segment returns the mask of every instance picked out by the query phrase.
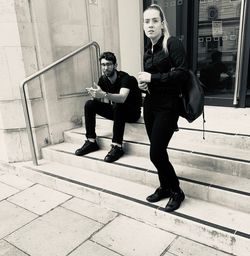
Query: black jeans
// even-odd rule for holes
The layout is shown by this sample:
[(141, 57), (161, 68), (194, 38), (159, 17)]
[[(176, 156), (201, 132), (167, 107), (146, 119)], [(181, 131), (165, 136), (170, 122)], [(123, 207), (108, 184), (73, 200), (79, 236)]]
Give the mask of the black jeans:
[(172, 101), (172, 106), (167, 106), (159, 105), (159, 100), (157, 104), (157, 99), (153, 99), (148, 94), (144, 101), (144, 118), (146, 129), (150, 142), (150, 159), (158, 171), (158, 175), (161, 187), (165, 189), (170, 189), (177, 192), (180, 190), (179, 185), (179, 181), (174, 169), (174, 168), (170, 162), (167, 150), (168, 145), (173, 134), (177, 127), (178, 116), (177, 102)]
[(100, 114), (99, 115), (113, 121), (113, 135), (112, 142), (122, 144), (125, 126), (125, 122), (136, 122), (140, 117), (141, 113), (139, 108), (132, 107), (125, 103), (116, 103), (112, 104), (101, 102), (97, 100), (88, 100), (85, 105), (84, 110), (85, 108), (85, 118), (86, 138), (96, 138), (95, 125), (96, 127), (96, 114)]

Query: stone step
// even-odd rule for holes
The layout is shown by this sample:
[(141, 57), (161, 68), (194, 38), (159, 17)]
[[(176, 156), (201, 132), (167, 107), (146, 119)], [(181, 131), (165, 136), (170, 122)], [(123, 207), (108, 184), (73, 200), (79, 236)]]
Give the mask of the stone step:
[(113, 210), (119, 213), (147, 223), (154, 226), (207, 245), (234, 255), (243, 256), (247, 256), (250, 250), (249, 214), (230, 209), (210, 203), (192, 198), (187, 196), (179, 209), (172, 213), (166, 213), (164, 209), (167, 199), (155, 204), (151, 204), (145, 201), (145, 197), (153, 191), (151, 187), (122, 179), (90, 171), (85, 168), (78, 168), (59, 163), (44, 161), (40, 161), (40, 165), (36, 167), (29, 163), (16, 165), (15, 173), (32, 181), (75, 196), (95, 203)]
[[(74, 153), (78, 145), (70, 143), (64, 143), (44, 148), (42, 151), (44, 159), (61, 163), (80, 168), (86, 167), (91, 171), (112, 176), (131, 181), (156, 188), (159, 184), (157, 172), (148, 158), (125, 154), (124, 156), (114, 163), (110, 164), (103, 161), (104, 158), (107, 153), (107, 150), (101, 150), (94, 152), (82, 157), (75, 156)], [(250, 213), (250, 179), (241, 178), (219, 173), (215, 173), (201, 169), (193, 168), (181, 165), (175, 165), (176, 171), (180, 179), (181, 185), (186, 194), (195, 198), (219, 204), (239, 210)]]
[[(174, 148), (172, 144), (168, 150), (171, 160), (175, 164), (182, 165), (189, 167), (220, 173), (247, 178), (250, 178), (250, 154), (247, 154), (247, 152), (240, 149), (226, 149), (219, 146), (211, 146), (196, 147), (199, 149), (195, 150), (193, 149), (195, 143), (188, 145), (187, 144), (177, 145), (176, 144)], [(129, 154), (143, 157), (148, 158), (149, 154), (149, 143), (141, 140), (140, 141), (124, 140), (124, 148), (127, 154)], [(83, 128), (78, 128), (64, 133), (64, 137), (66, 142), (74, 143), (78, 145), (78, 147), (83, 143), (85, 136), (83, 132)], [(104, 130), (99, 132), (98, 142), (102, 148), (106, 148), (108, 151), (110, 146), (111, 140), (111, 135), (106, 132), (105, 128), (102, 129)], [(234, 157), (232, 157), (232, 152), (234, 153)]]
[[(180, 147), (184, 144), (190, 146), (190, 149), (196, 149), (200, 147), (204, 147), (215, 146), (222, 147), (225, 149), (237, 149), (242, 150), (242, 155), (250, 155), (250, 133), (246, 134), (235, 133), (229, 130), (228, 131), (222, 130), (223, 131), (213, 130), (205, 130), (205, 141), (203, 138), (202, 126), (200, 126), (200, 129), (195, 128), (191, 128), (187, 127), (180, 127), (179, 131), (175, 133), (170, 143), (170, 146), (176, 146)], [(141, 142), (148, 142), (148, 138), (146, 134), (143, 118), (139, 118), (141, 119), (136, 123), (126, 123), (124, 138), (125, 140), (129, 140)], [(106, 136), (112, 136), (112, 129), (113, 121), (108, 120), (99, 116), (98, 115), (96, 123), (96, 129), (97, 135)], [(83, 125), (84, 127), (84, 120)]]
[[(205, 106), (205, 119), (206, 121), (205, 126), (206, 130), (211, 131), (222, 133), (235, 134), (235, 135), (239, 134), (250, 135), (250, 124), (249, 120), (250, 114), (250, 108), (238, 108), (214, 106)], [(188, 123), (184, 118), (180, 118), (178, 123), (179, 127), (189, 129), (202, 129), (202, 116), (192, 123)]]

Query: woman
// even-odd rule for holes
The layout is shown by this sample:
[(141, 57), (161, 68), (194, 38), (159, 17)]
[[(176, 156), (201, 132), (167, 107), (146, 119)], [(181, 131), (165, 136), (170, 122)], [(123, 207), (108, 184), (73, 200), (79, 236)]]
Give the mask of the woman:
[(144, 118), (146, 129), (150, 142), (150, 159), (157, 169), (160, 185), (153, 194), (147, 197), (148, 202), (156, 202), (164, 198), (170, 197), (165, 209), (168, 213), (179, 208), (185, 196), (179, 185), (179, 181), (174, 169), (170, 161), (166, 150), (173, 133), (178, 129), (177, 124), (179, 116), (178, 105), (181, 85), (187, 78), (187, 66), (184, 49), (181, 42), (177, 38), (170, 36), (165, 17), (163, 12), (160, 6), (153, 4), (144, 11), (144, 31), (150, 42), (144, 54), (144, 72), (139, 72), (138, 79), (140, 89), (146, 92), (146, 96), (144, 102)]

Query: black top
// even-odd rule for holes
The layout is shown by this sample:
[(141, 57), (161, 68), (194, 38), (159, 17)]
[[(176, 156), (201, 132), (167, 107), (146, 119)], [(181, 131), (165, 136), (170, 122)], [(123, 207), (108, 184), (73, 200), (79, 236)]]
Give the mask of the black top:
[[(152, 74), (151, 78), (151, 82), (149, 85), (149, 91), (153, 94), (165, 93), (173, 95), (174, 94), (176, 95), (180, 93), (180, 87), (183, 82), (187, 79), (188, 73), (184, 71), (188, 69), (187, 65), (184, 47), (183, 46), (180, 40), (175, 37), (170, 37), (167, 42), (167, 47), (168, 51), (166, 54), (162, 46), (163, 39), (163, 35), (153, 47), (153, 52), (151, 51), (152, 47), (152, 43), (150, 42), (147, 47), (144, 56), (144, 70)], [(174, 67), (178, 69), (170, 71)]]
[(126, 88), (130, 89), (130, 91), (124, 103), (136, 108), (136, 109), (140, 109), (140, 108), (142, 104), (141, 92), (138, 86), (137, 79), (136, 81), (135, 77), (131, 76), (127, 73), (122, 71), (117, 71), (117, 77), (116, 81), (112, 84), (109, 79), (105, 76), (101, 76), (99, 79), (98, 84), (101, 88), (104, 91), (108, 93), (114, 94), (118, 94), (121, 88)]

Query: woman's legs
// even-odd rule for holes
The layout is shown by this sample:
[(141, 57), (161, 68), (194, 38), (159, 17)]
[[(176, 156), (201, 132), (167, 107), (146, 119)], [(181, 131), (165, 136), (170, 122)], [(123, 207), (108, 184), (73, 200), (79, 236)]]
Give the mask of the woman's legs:
[(144, 106), (144, 117), (146, 128), (150, 141), (150, 158), (153, 163), (157, 169), (160, 183), (160, 187), (151, 195), (146, 198), (150, 202), (156, 202), (164, 198), (170, 197), (164, 211), (171, 212), (179, 208), (181, 204), (185, 197), (183, 192), (179, 186), (179, 181), (174, 169), (172, 165), (169, 160), (167, 152), (167, 148), (170, 140), (174, 132), (178, 118), (176, 114), (166, 111), (152, 111), (150, 104), (145, 103)]
[(168, 113), (160, 112), (161, 113), (156, 113), (153, 121), (152, 128), (150, 136), (150, 158), (152, 162), (155, 166), (158, 172), (159, 179), (161, 188), (170, 189), (177, 192), (180, 190), (179, 185), (179, 181), (174, 169), (172, 165), (169, 160), (169, 157), (167, 152), (167, 148), (174, 131), (172, 128), (173, 117), (171, 117)]
[(170, 163), (167, 151), (167, 147), (174, 132), (178, 118), (179, 117), (175, 114), (168, 111), (155, 111), (152, 106), (152, 102), (150, 102), (150, 99), (146, 98), (144, 102), (144, 118), (146, 129), (150, 142), (150, 158), (153, 163), (157, 169), (160, 183), (160, 187), (166, 189), (170, 189), (174, 191), (179, 191), (179, 181), (174, 169), (171, 163)]

